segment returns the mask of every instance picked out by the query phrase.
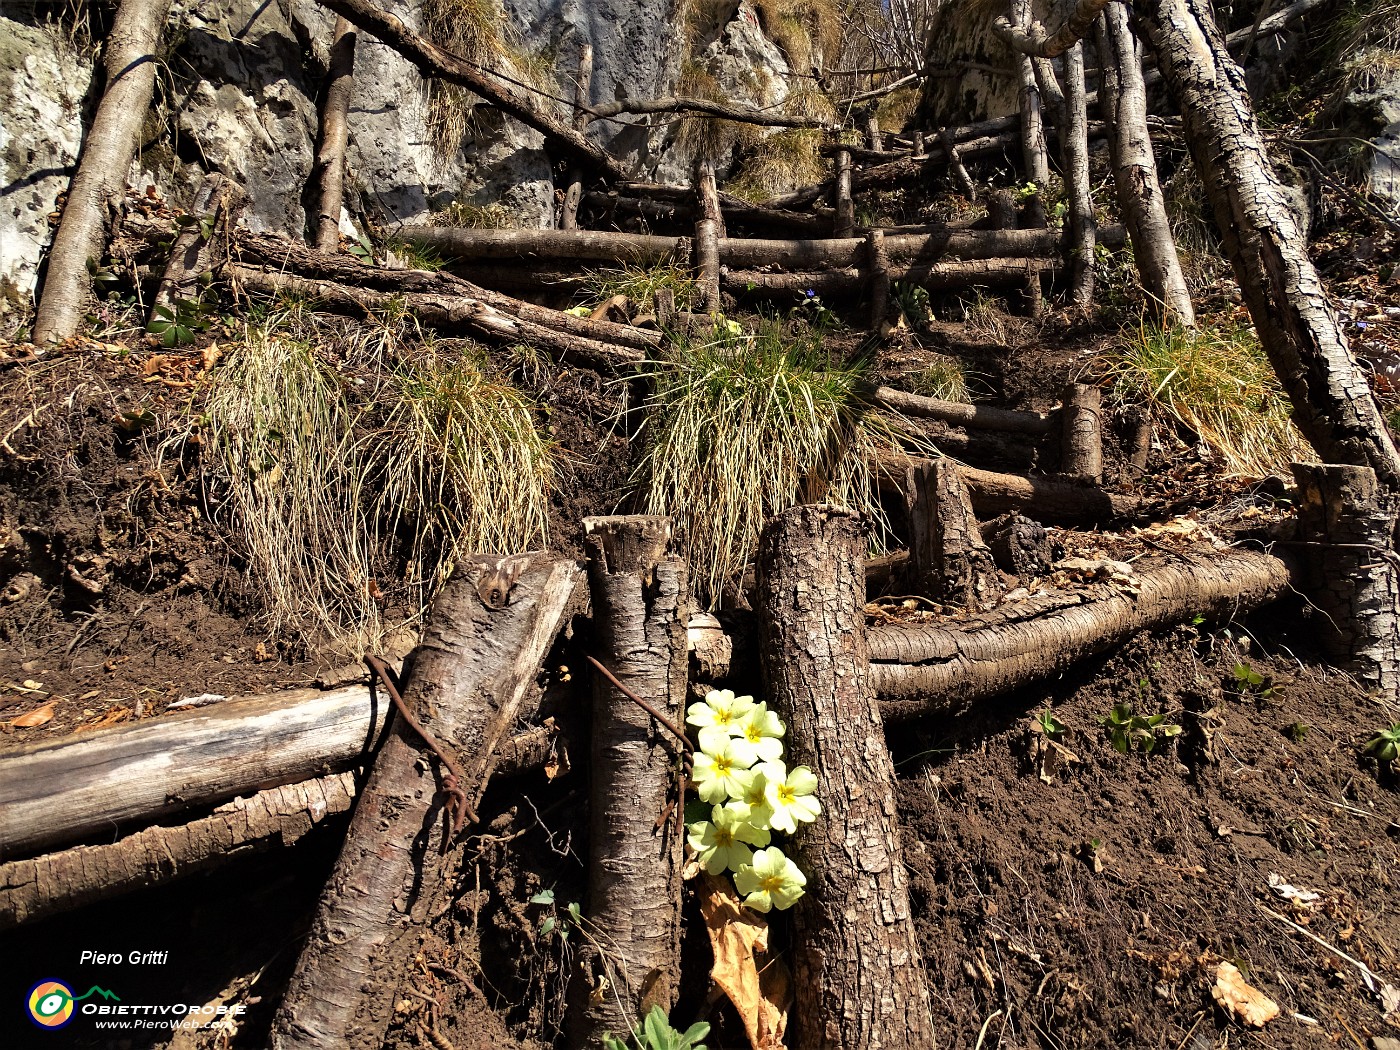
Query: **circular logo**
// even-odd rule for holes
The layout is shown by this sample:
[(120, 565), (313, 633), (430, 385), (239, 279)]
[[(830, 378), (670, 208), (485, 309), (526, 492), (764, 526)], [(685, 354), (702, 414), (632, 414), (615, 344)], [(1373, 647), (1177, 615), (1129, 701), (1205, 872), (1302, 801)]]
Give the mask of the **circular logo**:
[(29, 1013), (33, 1021), (40, 1026), (52, 1029), (61, 1028), (70, 1022), (74, 1013), (74, 1000), (70, 989), (61, 982), (50, 980), (45, 980), (34, 986), (29, 993), (27, 1001)]

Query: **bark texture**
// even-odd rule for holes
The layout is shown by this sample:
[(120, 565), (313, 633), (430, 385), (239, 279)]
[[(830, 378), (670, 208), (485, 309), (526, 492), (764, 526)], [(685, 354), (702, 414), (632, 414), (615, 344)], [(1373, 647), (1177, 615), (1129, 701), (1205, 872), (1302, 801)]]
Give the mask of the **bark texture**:
[(1307, 547), (1302, 550), (1304, 590), (1317, 609), (1311, 620), (1325, 654), (1368, 686), (1392, 698), (1400, 684), (1400, 577), (1392, 547), (1399, 505), (1394, 494), (1378, 484), (1374, 471), (1365, 467), (1295, 463), (1293, 470), (1300, 491), (1299, 528)]
[(354, 90), (354, 64), (357, 34), (349, 20), (340, 15), (335, 26), (321, 115), (320, 142), (312, 177), (316, 185), (317, 215), (314, 243), (319, 251), (334, 252), (339, 248), (339, 227), (343, 202), (346, 146), (348, 142), (348, 114)]
[[(1042, 191), (1047, 188), (1050, 173), (1040, 92), (1036, 81), (1032, 59), (1028, 54), (1020, 53), (1018, 57), (1020, 80), (1020, 101), (1023, 162), (1026, 178)], [(1012, 18), (1018, 24), (1029, 24), (1031, 6), (1029, 0), (1012, 0)], [(1043, 217), (1043, 204), (1039, 207)]]
[(1014, 23), (1003, 15), (995, 19), (993, 24), (994, 32), (1020, 53), (1046, 59), (1054, 58), (1066, 53), (1084, 37), (1102, 10), (1109, 5), (1110, 0), (1077, 0), (1053, 32), (1048, 32), (1041, 26), (1024, 22)]
[(816, 773), (823, 814), (797, 836), (797, 860), (808, 878), (807, 893), (795, 906), (795, 1004), (793, 1015), (797, 1050), (820, 1048), (932, 1048), (935, 1043), (927, 986), (912, 922), (895, 807), (894, 775), (878, 708), (870, 687), (864, 623), (865, 586), (862, 562), (866, 539), (859, 517), (829, 507), (803, 505), (783, 513), (766, 527), (759, 542), (758, 585), (764, 680), (769, 700), (788, 722), (788, 766), (807, 765)]
[[(399, 984), (411, 962), (413, 938), (447, 888), (458, 854), (440, 828), (438, 760), (422, 761), (425, 740), (400, 715), (380, 752), (356, 808), (340, 857), (324, 891), (311, 931), (273, 1025), (273, 1049), (379, 1050), (383, 1043)], [(538, 699), (535, 681), (540, 665), (575, 604), (582, 573), (574, 563), (539, 554), (465, 562), (434, 604), (431, 620), (414, 658), (405, 702), (443, 747), (460, 755), (464, 774), (457, 786), (471, 807), (479, 800), (493, 767), (495, 745)]]
[(704, 160), (697, 167), (697, 220), (695, 230), (695, 241), (700, 307), (703, 312), (717, 312), (720, 308), (720, 253), (719, 242), (722, 235), (722, 218), (718, 200), (714, 164)]
[(217, 246), (223, 242), (222, 236), (212, 228), (221, 213), (228, 209), (239, 192), (233, 183), (217, 172), (206, 176), (197, 193), (188, 222), (172, 244), (170, 258), (153, 299), (147, 329), (158, 328), (160, 320), (173, 320), (178, 301), (196, 299), (199, 294), (198, 279), (212, 268)]
[(972, 404), (947, 402), (883, 386), (874, 391), (874, 400), (882, 406), (907, 415), (935, 418), (970, 428), (1040, 436), (1048, 433), (1053, 425), (1053, 417), (1045, 413), (1016, 411)]
[(168, 819), (190, 809), (219, 803), (233, 797), (344, 770), (362, 761), (377, 740), (384, 721), (384, 707), (361, 685), (324, 693), (304, 689), (264, 697), (225, 701), (211, 707), (57, 739), (8, 752), (0, 760), (0, 857), (7, 859), (99, 836), (109, 841), (115, 828)]
[(1337, 317), (1307, 253), (1307, 243), (1272, 166), (1247, 93), (1243, 72), (1227, 52), (1205, 0), (1157, 0), (1140, 12), (1165, 82), (1183, 112), (1187, 143), (1210, 198), (1225, 250), (1263, 346), (1292, 403), (1294, 421), (1325, 462), (1369, 466), (1388, 489), (1400, 490), (1400, 457), (1369, 386), (1340, 329)]
[(1071, 303), (1082, 311), (1091, 311), (1093, 306), (1096, 229), (1089, 172), (1088, 129), (1082, 44), (1077, 42), (1064, 51), (1066, 121), (1062, 134), (1062, 147), (1068, 203), (1068, 221), (1071, 281), (1070, 296)]
[[(683, 839), (671, 814), (680, 803), (676, 790), (682, 746), (647, 713), (599, 674), (594, 678), (590, 816), (590, 855), (587, 917), (602, 944), (581, 944), (570, 994), (570, 1045), (596, 1047), (606, 1031), (620, 1036), (636, 1027), (654, 1003), (668, 1011), (674, 1004), (679, 973), (680, 904)], [(584, 518), (597, 657), (620, 681), (676, 725), (682, 724), (687, 678), (687, 574), (684, 559), (666, 554), (672, 532), (667, 517), (622, 516)]]
[(79, 847), (26, 860), (0, 864), (0, 930), (209, 869), (236, 855), (290, 845), (329, 817), (348, 812), (355, 795), (354, 775), (346, 773), (273, 788), (223, 804), (207, 816), (183, 825), (152, 827), (108, 844)]
[(92, 275), (103, 254), (107, 238), (109, 209), (121, 201), (143, 122), (150, 105), (157, 66), (157, 54), (171, 0), (122, 0), (107, 39), (103, 61), (107, 85), (86, 137), (49, 256), (48, 269), (35, 318), (33, 340), (38, 344), (61, 341), (73, 335), (81, 322), (92, 283)]
[[(889, 266), (887, 272), (890, 279), (931, 289), (964, 289), (977, 286), (1024, 285), (1028, 279), (1037, 279), (1041, 273), (1057, 273), (1058, 265), (1048, 260), (1028, 258), (993, 258)], [(754, 297), (787, 295), (811, 290), (822, 296), (857, 295), (868, 282), (864, 270), (852, 268), (809, 272), (776, 272), (730, 269), (722, 275), (721, 285), (733, 294)]]
[(835, 161), (835, 185), (833, 205), (835, 209), (835, 221), (833, 236), (837, 238), (850, 238), (854, 231), (854, 204), (852, 196), (852, 158), (849, 150), (842, 150), (837, 153)]
[(870, 631), (871, 680), (886, 720), (900, 721), (999, 695), (1066, 670), (1081, 659), (1113, 649), (1141, 630), (1170, 626), (1200, 615), (1213, 620), (1227, 620), (1275, 599), (1289, 588), (1293, 576), (1290, 564), (1275, 556), (1234, 549), (1214, 553), (1208, 560), (1157, 559), (1135, 563), (1137, 592), (1115, 583), (1092, 584), (1088, 588), (1048, 592), (994, 611), (954, 629), (930, 624), (880, 628)]
[[(593, 50), (591, 44), (585, 43), (581, 48), (579, 64), (575, 84), (573, 125), (581, 131), (588, 123), (588, 106), (591, 90), (593, 63)], [(580, 166), (572, 164), (567, 179), (567, 190), (561, 212), (559, 228), (565, 230), (578, 229), (577, 214), (583, 195), (583, 182), (584, 172)]]
[(999, 595), (1003, 589), (1001, 577), (979, 528), (957, 465), (948, 460), (932, 460), (913, 464), (906, 473), (905, 493), (910, 539), (910, 578), (918, 593), (946, 602), (978, 609)]
[(1194, 311), (1165, 207), (1147, 122), (1147, 98), (1142, 72), (1142, 48), (1130, 28), (1128, 11), (1123, 5), (1110, 3), (1103, 12), (1098, 38), (1101, 72), (1100, 106), (1105, 118), (1119, 204), (1131, 239), (1135, 262), (1157, 320), (1194, 326)]
[(1061, 410), (1062, 430), (1061, 473), (1072, 479), (1097, 485), (1102, 480), (1103, 468), (1101, 393), (1098, 387), (1074, 382), (1066, 389)]

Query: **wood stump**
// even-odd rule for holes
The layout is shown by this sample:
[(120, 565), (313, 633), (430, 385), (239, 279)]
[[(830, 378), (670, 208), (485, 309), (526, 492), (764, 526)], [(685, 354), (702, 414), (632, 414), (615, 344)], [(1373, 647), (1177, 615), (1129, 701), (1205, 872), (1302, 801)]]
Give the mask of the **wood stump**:
[(977, 608), (998, 596), (1003, 590), (1002, 580), (980, 530), (958, 465), (947, 459), (916, 462), (906, 472), (905, 495), (909, 526), (910, 563), (908, 575), (917, 592), (945, 602)]
[(764, 679), (768, 701), (788, 722), (788, 766), (806, 765), (816, 773), (823, 814), (796, 835), (796, 860), (808, 878), (806, 895), (795, 906), (795, 1046), (800, 1050), (820, 1048), (929, 1048), (935, 1045), (928, 991), (912, 921), (895, 806), (895, 779), (878, 708), (870, 686), (864, 619), (865, 587), (862, 560), (867, 539), (859, 517), (828, 506), (798, 506), (772, 520), (761, 535), (757, 572)]

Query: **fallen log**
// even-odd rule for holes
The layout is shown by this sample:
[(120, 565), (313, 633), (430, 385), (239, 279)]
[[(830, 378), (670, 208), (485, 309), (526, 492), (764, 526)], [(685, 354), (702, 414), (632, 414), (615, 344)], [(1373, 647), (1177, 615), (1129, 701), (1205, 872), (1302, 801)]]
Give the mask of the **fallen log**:
[(527, 302), (481, 286), (445, 271), (407, 270), (367, 266), (347, 255), (318, 252), (282, 237), (268, 234), (241, 234), (237, 245), (241, 259), (246, 264), (251, 259), (276, 271), (382, 291), (444, 295), (476, 299), (529, 323), (556, 329), (564, 333), (599, 342), (646, 351), (660, 344), (660, 334), (622, 324), (582, 317)]
[(479, 299), (426, 293), (404, 293), (382, 292), (237, 265), (226, 266), (223, 271), (236, 285), (248, 290), (272, 294), (291, 293), (311, 298), (319, 309), (361, 318), (394, 306), (408, 305), (419, 321), (445, 332), (456, 332), (499, 343), (524, 343), (545, 349), (562, 360), (577, 361), (593, 369), (606, 372), (645, 361), (644, 353), (578, 336), (507, 314)]
[(1197, 616), (1220, 622), (1260, 607), (1290, 589), (1294, 571), (1291, 562), (1275, 555), (1232, 549), (1211, 552), (1205, 557), (1183, 555), (1135, 562), (1132, 589), (1119, 581), (1097, 584), (1085, 590), (1052, 591), (1001, 607), (952, 629), (944, 625), (904, 625), (873, 628), (869, 633), (871, 679), (886, 721), (898, 722), (994, 696), (1065, 671), (1079, 661), (1114, 648), (1139, 631), (1169, 627)]
[[(523, 556), (467, 558), (439, 595), (412, 665), (404, 707), (415, 716), (396, 718), (365, 785), (294, 974), (273, 1023), (270, 1044), (276, 1050), (380, 1046), (392, 1018), (401, 983), (412, 968), (411, 939), (451, 888), (450, 866), (461, 857), (452, 840), (474, 814), (494, 767), (496, 746), (518, 720), (531, 715), (540, 665), (580, 599), (581, 569), (573, 562), (534, 552)], [(450, 827), (440, 838), (431, 832), (439, 795)], [(420, 752), (426, 747), (439, 761), (423, 762)]]
[[(1009, 511), (1021, 511), (1047, 524), (1072, 525), (1091, 523), (1099, 524), (1138, 517), (1146, 507), (1145, 502), (1136, 497), (1107, 492), (1100, 488), (1047, 478), (990, 472), (959, 464), (958, 468), (971, 497), (975, 511), (981, 518), (990, 518)], [(882, 490), (902, 495), (905, 471), (915, 460), (890, 456), (871, 461), (876, 477)]]
[[(683, 807), (677, 783), (684, 745), (610, 680), (599, 673), (593, 680), (587, 919), (604, 937), (586, 939), (578, 948), (569, 993), (568, 1029), (572, 1046), (600, 1046), (603, 1033), (625, 1033), (638, 1027), (654, 1003), (667, 1012), (674, 1006), (679, 982), (680, 920), (684, 827), (667, 816)], [(677, 727), (683, 722), (687, 686), (687, 573), (685, 560), (667, 553), (672, 534), (669, 517), (618, 516), (584, 518), (595, 637), (601, 661), (615, 679)]]
[(310, 181), (315, 186), (316, 214), (314, 244), (319, 251), (334, 252), (339, 248), (345, 178), (345, 160), (349, 127), (348, 115), (354, 91), (354, 72), (357, 32), (349, 20), (341, 15), (335, 24), (321, 112), (319, 143)]
[[(982, 286), (1019, 285), (1044, 273), (1056, 273), (1059, 265), (1044, 259), (1017, 258), (994, 258), (928, 263), (886, 267), (886, 278), (930, 289), (956, 289)], [(722, 286), (735, 296), (792, 295), (810, 291), (827, 298), (848, 295), (858, 295), (868, 282), (866, 271), (851, 268), (809, 272), (767, 272), (752, 270), (730, 270), (722, 274)]]
[(154, 885), (159, 885), (214, 867), (233, 856), (291, 845), (329, 818), (348, 812), (355, 795), (354, 776), (348, 772), (269, 789), (225, 803), (206, 816), (182, 825), (150, 827), (112, 843), (74, 847), (66, 851), (0, 864), (0, 930)]
[[(629, 182), (618, 184), (615, 193), (596, 192), (585, 195), (585, 201), (592, 207), (609, 214), (615, 209), (680, 222), (693, 221), (694, 194), (692, 188), (650, 183)], [(813, 215), (752, 203), (728, 193), (719, 192), (718, 197), (726, 222), (754, 227), (765, 226), (795, 234), (811, 237), (826, 236), (830, 225)]]
[(0, 856), (6, 859), (99, 836), (109, 840), (115, 830), (133, 822), (150, 823), (234, 797), (347, 769), (360, 762), (377, 741), (384, 722), (383, 704), (361, 685), (324, 693), (304, 689), (260, 698), (231, 700), (183, 714), (48, 741), (0, 755)]
[(794, 907), (795, 1046), (800, 1050), (830, 1047), (932, 1047), (936, 1045), (927, 984), (913, 924), (900, 833), (894, 814), (895, 776), (877, 705), (870, 686), (864, 624), (865, 584), (861, 559), (867, 543), (860, 516), (829, 507), (799, 506), (780, 515), (763, 530), (758, 557), (759, 624), (766, 698), (787, 721), (789, 769), (804, 764), (815, 773), (822, 812), (796, 836), (796, 860), (807, 878), (806, 893)]
[(925, 397), (885, 386), (875, 389), (873, 399), (877, 404), (906, 415), (934, 418), (969, 428), (1041, 436), (1051, 431), (1055, 418), (1053, 414), (1010, 410), (981, 405), (950, 402)]
[[(401, 237), (430, 247), (451, 258), (471, 261), (492, 260), (528, 260), (542, 262), (575, 260), (647, 266), (672, 261), (690, 262), (691, 238), (592, 231), (534, 230), (496, 230), (467, 228), (407, 226), (400, 230)], [(1060, 252), (1061, 234), (1052, 230), (972, 230), (947, 227), (923, 234), (904, 234), (885, 237), (890, 260), (981, 259), (1049, 256)], [(735, 269), (778, 267), (786, 269), (863, 266), (865, 258), (865, 238), (853, 237), (795, 240), (727, 237), (720, 246), (720, 263)]]

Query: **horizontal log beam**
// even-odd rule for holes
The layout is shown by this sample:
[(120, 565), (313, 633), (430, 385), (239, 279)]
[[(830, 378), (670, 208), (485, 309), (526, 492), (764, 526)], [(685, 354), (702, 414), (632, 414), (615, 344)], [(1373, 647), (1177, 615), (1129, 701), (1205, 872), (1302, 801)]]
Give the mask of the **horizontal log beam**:
[(210, 814), (182, 825), (150, 827), (112, 843), (78, 847), (33, 858), (0, 864), (0, 930), (213, 868), (233, 856), (291, 845), (329, 818), (348, 812), (356, 793), (354, 775), (342, 773), (273, 788), (223, 804)]
[(981, 405), (951, 402), (921, 396), (881, 385), (874, 392), (874, 401), (883, 407), (908, 415), (938, 419), (961, 426), (985, 430), (1043, 436), (1051, 430), (1055, 417), (1049, 413), (1017, 411)]
[(1096, 584), (1082, 590), (1049, 592), (996, 610), (957, 629), (928, 625), (873, 628), (869, 633), (871, 678), (887, 721), (900, 722), (954, 706), (992, 697), (1062, 672), (1083, 659), (1111, 650), (1139, 631), (1164, 628), (1201, 616), (1213, 621), (1225, 621), (1272, 601), (1291, 587), (1292, 563), (1273, 555), (1232, 548), (1198, 557), (1185, 555), (1135, 562), (1135, 594), (1114, 583)]
[(839, 131), (840, 123), (801, 116), (797, 116), (694, 97), (671, 96), (647, 100), (618, 100), (584, 108), (583, 113), (589, 121), (625, 115), (640, 115), (662, 113), (675, 113), (722, 118), (730, 121), (761, 126)]
[[(1057, 273), (1060, 266), (1051, 260), (1023, 258), (1000, 259), (994, 258), (894, 265), (888, 267), (888, 279), (930, 289), (940, 290), (1019, 284), (1041, 273)], [(821, 296), (831, 297), (861, 292), (868, 279), (864, 270), (849, 267), (809, 272), (772, 272), (752, 270), (730, 270), (721, 275), (726, 290), (737, 296), (800, 294), (809, 290)]]

